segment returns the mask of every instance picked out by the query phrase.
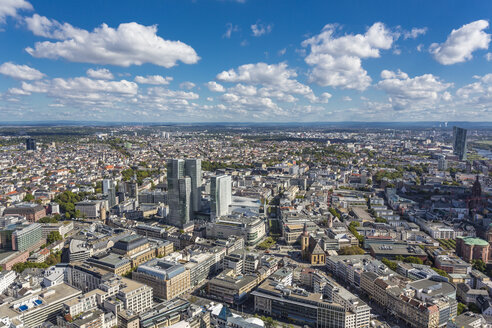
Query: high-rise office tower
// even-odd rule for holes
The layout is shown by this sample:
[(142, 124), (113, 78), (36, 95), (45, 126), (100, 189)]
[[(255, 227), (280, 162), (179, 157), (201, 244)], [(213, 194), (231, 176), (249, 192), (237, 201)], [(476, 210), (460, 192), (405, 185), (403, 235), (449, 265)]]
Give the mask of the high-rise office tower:
[(173, 189), (169, 189), (168, 194), (169, 212), (168, 223), (177, 226), (182, 227), (188, 223), (192, 217), (191, 196), (191, 178), (187, 177), (183, 177), (175, 180), (172, 182), (173, 186)]
[(33, 150), (35, 151), (37, 149), (36, 140), (32, 138), (28, 138), (27, 140), (26, 138), (26, 150)]
[(445, 155), (440, 155), (438, 159), (438, 170), (443, 171), (445, 171), (447, 168), (447, 161)]
[(201, 201), (200, 188), (202, 183), (201, 160), (197, 159), (189, 159), (185, 160), (179, 159), (170, 159), (167, 163), (168, 200), (169, 208), (169, 223), (178, 226), (182, 226), (189, 222), (193, 217), (194, 212), (199, 210)]
[(211, 213), (211, 218), (214, 219), (221, 216), (229, 214), (229, 206), (232, 201), (232, 192), (231, 188), (232, 182), (231, 177), (226, 175), (219, 176), (215, 176), (211, 177), (210, 195), (211, 197), (210, 209)]
[(102, 191), (104, 195), (107, 195), (110, 188), (114, 185), (114, 181), (110, 179), (103, 179), (102, 184)]
[(201, 194), (202, 178), (201, 163), (201, 159), (185, 159), (185, 176), (191, 177), (191, 203), (193, 212), (198, 212), (201, 208)]
[(462, 160), (466, 160), (467, 154), (467, 130), (465, 129), (454, 126), (453, 129), (453, 136), (454, 140), (453, 147), (453, 153), (458, 156), (459, 160), (464, 161)]
[(116, 188), (113, 184), (108, 190), (107, 194), (108, 196), (108, 205), (110, 209), (117, 204), (116, 197)]

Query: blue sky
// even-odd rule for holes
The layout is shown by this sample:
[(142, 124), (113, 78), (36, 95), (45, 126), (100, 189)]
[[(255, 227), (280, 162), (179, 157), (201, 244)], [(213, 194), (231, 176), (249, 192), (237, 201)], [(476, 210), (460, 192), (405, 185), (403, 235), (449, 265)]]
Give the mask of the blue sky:
[(274, 1), (258, 0), (50, 1), (0, 0), (0, 121), (79, 120), (112, 121), (198, 122), (399, 121), (492, 121), (492, 59), (490, 17), (492, 13), (492, 1)]

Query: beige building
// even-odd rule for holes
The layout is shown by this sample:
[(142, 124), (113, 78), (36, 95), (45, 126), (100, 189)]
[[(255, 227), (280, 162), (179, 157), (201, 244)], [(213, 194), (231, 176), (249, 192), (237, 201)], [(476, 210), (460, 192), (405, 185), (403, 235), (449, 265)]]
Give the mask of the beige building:
[(139, 266), (136, 271), (132, 273), (132, 279), (147, 285), (153, 288), (154, 296), (158, 298), (169, 300), (179, 296), (190, 289), (190, 272), (182, 264), (156, 259), (154, 259), (144, 264)]

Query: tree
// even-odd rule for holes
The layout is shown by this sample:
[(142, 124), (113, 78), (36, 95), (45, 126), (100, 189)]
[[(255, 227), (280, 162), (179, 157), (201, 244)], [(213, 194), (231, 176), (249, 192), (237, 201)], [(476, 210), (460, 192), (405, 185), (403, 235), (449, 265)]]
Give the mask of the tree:
[(381, 261), (384, 264), (389, 268), (394, 271), (396, 271), (397, 267), (397, 263), (389, 260), (388, 259), (383, 257)]
[(354, 246), (345, 247), (340, 249), (338, 252), (339, 255), (360, 255), (365, 254), (365, 251), (361, 248), (358, 246), (354, 245)]
[(486, 273), (486, 265), (482, 260), (478, 259), (472, 261), (472, 265), (473, 269), (475, 269), (484, 273)]
[(457, 311), (457, 315), (459, 315), (463, 313), (467, 310), (467, 306), (464, 304), (460, 302), (459, 304), (458, 302)]
[(55, 218), (57, 217), (50, 217), (46, 216), (42, 218), (37, 222), (42, 223), (56, 223), (59, 221)]
[(53, 242), (59, 241), (63, 239), (61, 235), (58, 231), (53, 231), (49, 233), (47, 237), (47, 243), (50, 244), (55, 243)]
[(32, 194), (28, 193), (27, 193), (24, 198), (23, 201), (26, 202), (30, 202), (34, 200), (35, 198)]
[(440, 275), (444, 277), (445, 277), (449, 278), (449, 276), (447, 272), (441, 269), (436, 268), (432, 267), (433, 270)]
[(423, 264), (423, 262), (420, 258), (412, 256), (407, 256), (409, 257), (406, 257), (403, 261), (407, 263), (422, 264)]

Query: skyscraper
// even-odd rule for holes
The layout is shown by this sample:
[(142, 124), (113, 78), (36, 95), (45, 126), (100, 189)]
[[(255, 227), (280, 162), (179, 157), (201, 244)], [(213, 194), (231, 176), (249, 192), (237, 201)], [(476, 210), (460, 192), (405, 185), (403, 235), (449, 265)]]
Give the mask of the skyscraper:
[(102, 184), (102, 191), (104, 195), (107, 195), (110, 188), (114, 185), (114, 181), (110, 179), (103, 179)]
[(210, 194), (211, 196), (211, 218), (213, 219), (225, 215), (229, 214), (229, 206), (232, 202), (232, 198), (231, 183), (232, 185), (231, 177), (226, 175), (220, 176), (215, 176), (211, 178)]
[(200, 210), (201, 196), (200, 192), (202, 184), (201, 159), (185, 159), (185, 176), (191, 177), (191, 200), (192, 209), (195, 213)]
[(26, 138), (26, 150), (33, 150), (35, 151), (37, 149), (36, 140), (32, 138), (28, 138), (27, 140)]
[(467, 130), (465, 129), (454, 126), (453, 129), (453, 136), (454, 140), (453, 147), (453, 153), (458, 156), (459, 160), (464, 161), (462, 160), (466, 160), (467, 154)]
[(200, 189), (202, 182), (201, 159), (187, 159), (186, 161), (181, 159), (172, 159), (167, 161), (168, 200), (169, 208), (169, 215), (168, 222), (173, 225), (182, 226), (189, 222), (193, 217), (193, 212), (200, 210)]

